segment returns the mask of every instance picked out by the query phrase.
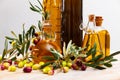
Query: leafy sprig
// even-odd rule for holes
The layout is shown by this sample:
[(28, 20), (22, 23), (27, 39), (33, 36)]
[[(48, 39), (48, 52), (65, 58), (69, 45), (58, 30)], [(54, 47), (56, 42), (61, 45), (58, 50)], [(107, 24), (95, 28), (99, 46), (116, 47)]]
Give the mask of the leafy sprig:
[(50, 16), (50, 13), (47, 11), (46, 10), (42, 3), (38, 0), (37, 0), (39, 4), (39, 7), (38, 5), (34, 5), (30, 2), (29, 1), (30, 5), (30, 9), (35, 12), (40, 13), (42, 16), (43, 20), (48, 20)]
[(91, 55), (92, 55), (92, 59), (90, 61), (86, 62), (84, 62), (86, 65), (97, 69), (106, 69), (108, 67), (112, 67), (112, 62), (117, 61), (117, 59), (114, 59), (114, 56), (118, 54), (120, 54), (120, 51), (110, 54), (112, 55), (107, 56), (103, 59), (102, 60), (103, 54), (101, 53), (98, 55), (96, 55), (96, 46), (98, 45), (94, 44), (94, 46), (87, 52), (86, 53), (87, 57), (86, 58)]
[[(70, 61), (74, 62), (74, 60), (71, 60), (71, 57), (75, 57), (77, 59), (78, 57), (82, 57), (80, 58), (84, 60), (81, 60), (82, 62), (83, 63), (87, 66), (97, 69), (101, 70), (102, 69), (106, 69), (108, 67), (112, 67), (112, 62), (117, 61), (117, 59), (114, 59), (114, 56), (120, 54), (120, 51), (110, 54), (112, 55), (107, 56), (103, 59), (102, 60), (103, 56), (102, 52), (98, 55), (96, 55), (97, 49), (96, 51), (96, 46), (98, 45), (94, 44), (94, 45), (89, 51), (85, 52), (83, 51), (87, 48), (82, 48), (77, 46), (72, 43), (72, 41), (70, 41), (67, 46), (67, 48), (65, 42), (63, 48), (63, 53), (62, 55), (57, 51), (55, 49), (51, 49), (51, 51), (54, 57), (55, 61), (55, 62), (49, 63), (52, 64), (54, 63), (54, 66), (56, 65), (57, 67), (59, 64), (59, 68), (61, 65), (61, 61), (65, 60), (66, 61)], [(89, 56), (90, 56), (91, 54), (92, 58), (91, 60), (86, 62), (85, 59)], [(50, 57), (46, 57), (46, 58), (50, 60)], [(57, 60), (57, 63), (55, 63), (56, 62)]]
[(72, 57), (85, 57), (86, 55), (87, 54), (82, 54), (82, 51), (86, 48), (83, 48), (79, 47), (72, 43), (72, 41), (71, 39), (66, 47), (66, 43), (64, 43), (63, 48), (63, 54), (62, 54), (56, 50), (55, 49), (51, 49), (51, 53), (53, 54), (53, 57), (49, 56), (45, 56), (44, 59), (51, 61), (53, 62), (48, 62), (44, 64), (42, 68), (44, 68), (46, 66), (51, 65), (56, 69), (57, 68), (61, 68), (62, 66), (62, 61), (72, 62), (71, 56)]
[[(17, 35), (18, 34), (14, 34), (16, 33), (12, 31), (11, 32), (13, 36), (13, 37), (6, 36), (5, 38), (6, 38), (4, 46), (5, 46), (3, 52), (2, 56), (2, 60), (10, 59), (14, 60), (18, 58), (17, 57), (21, 55), (25, 58), (28, 58), (29, 54), (29, 47), (31, 43), (31, 39), (34, 37), (35, 31), (35, 26), (31, 26), (28, 31), (25, 31), (24, 25), (23, 24), (23, 29), (22, 33)], [(8, 44), (9, 42), (12, 46), (9, 50), (8, 46), (10, 46)]]

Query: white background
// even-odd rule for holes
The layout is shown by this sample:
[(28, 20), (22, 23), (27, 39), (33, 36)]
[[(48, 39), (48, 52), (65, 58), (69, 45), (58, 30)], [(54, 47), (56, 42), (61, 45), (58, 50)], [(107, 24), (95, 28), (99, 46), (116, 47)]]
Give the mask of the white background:
[[(32, 12), (29, 8), (29, 1), (27, 0), (0, 0), (0, 52), (1, 54), (4, 46), (5, 35), (6, 36), (11, 36), (10, 31), (12, 31), (12, 30), (16, 33), (18, 33), (22, 31), (22, 24), (26, 23), (25, 24), (25, 27), (26, 29), (30, 27), (32, 25), (37, 25), (38, 20), (42, 19), (41, 18), (41, 17), (38, 13)], [(103, 26), (109, 31), (111, 38), (111, 53), (116, 51), (120, 50), (120, 0), (83, 0), (83, 19), (85, 24), (87, 21), (87, 16), (92, 13), (98, 16), (103, 16), (104, 20)], [(37, 5), (37, 0), (29, 0), (33, 3), (36, 3)]]

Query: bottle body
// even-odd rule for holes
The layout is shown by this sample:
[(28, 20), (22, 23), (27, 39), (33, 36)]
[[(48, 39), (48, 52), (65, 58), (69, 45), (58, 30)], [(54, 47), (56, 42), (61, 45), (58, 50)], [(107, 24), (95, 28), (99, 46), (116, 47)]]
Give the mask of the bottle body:
[(73, 42), (74, 43), (79, 46), (81, 46), (82, 38), (82, 30), (79, 30), (79, 26), (82, 21), (82, 0), (62, 0), (62, 34), (63, 42), (64, 42), (68, 43), (71, 39)]
[(79, 30), (79, 25), (82, 21), (82, 0), (43, 0), (43, 4), (46, 11), (50, 13), (50, 18), (52, 26), (52, 30), (55, 31), (56, 35), (56, 41), (61, 47), (61, 39), (62, 41), (62, 42), (66, 42), (67, 44), (71, 39), (76, 45), (81, 46), (82, 38), (82, 32), (83, 31)]
[(49, 19), (51, 22), (51, 26), (52, 24), (51, 29), (54, 33), (55, 31), (56, 37), (56, 39), (55, 40), (58, 45), (61, 46), (61, 10), (62, 0), (43, 0), (44, 9), (48, 12), (50, 17)]
[[(96, 55), (99, 55), (102, 51), (103, 55), (102, 59), (105, 58), (105, 57), (110, 55), (110, 36), (109, 32), (105, 29), (101, 29), (102, 30), (96, 31), (94, 35), (95, 35), (95, 42), (97, 45), (97, 51)], [(102, 28), (102, 26), (100, 27), (101, 28)], [(98, 28), (99, 28), (99, 27), (95, 27)]]
[[(94, 40), (93, 42), (94, 38), (94, 35), (93, 37), (94, 33), (95, 24), (94, 21), (94, 15), (92, 14), (88, 16), (88, 20), (89, 19), (86, 27), (81, 29), (85, 30), (83, 31), (85, 32), (83, 41), (82, 42), (82, 47), (86, 47), (87, 45), (87, 50), (86, 48), (87, 51), (91, 49), (89, 48), (92, 48), (94, 44)], [(83, 24), (82, 26), (84, 26)]]
[[(86, 33), (85, 34), (83, 42), (82, 47), (86, 47), (87, 46), (86, 52), (87, 51), (89, 51), (94, 45), (96, 42), (96, 56), (101, 55), (99, 54), (103, 54), (103, 56), (99, 59), (104, 59), (105, 57), (110, 55), (110, 36), (109, 32), (105, 29), (104, 28), (103, 26), (102, 28), (102, 20), (100, 19), (101, 20), (97, 19), (99, 20), (95, 20), (95, 24), (96, 24), (94, 28), (91, 30), (90, 28), (90, 32)], [(86, 60), (86, 61), (90, 61), (92, 59), (92, 55), (91, 55), (87, 57)]]

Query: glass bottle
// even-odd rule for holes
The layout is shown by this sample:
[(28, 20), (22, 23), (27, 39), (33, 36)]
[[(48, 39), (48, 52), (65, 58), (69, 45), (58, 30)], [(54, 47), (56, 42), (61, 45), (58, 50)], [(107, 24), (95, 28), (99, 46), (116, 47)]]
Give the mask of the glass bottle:
[[(89, 23), (88, 26), (85, 31), (86, 31), (83, 42), (83, 45), (81, 46), (86, 47), (87, 45), (87, 49), (84, 51), (87, 51), (91, 49), (96, 42), (97, 47), (96, 45), (96, 56), (102, 54), (103, 54), (102, 58), (100, 59), (104, 59), (105, 57), (110, 55), (110, 37), (109, 33), (102, 25), (103, 20), (101, 16), (96, 16), (95, 21), (95, 26), (94, 26), (94, 22), (92, 22), (92, 23), (94, 27), (93, 28), (88, 28), (90, 27)], [(89, 55), (86, 59), (86, 61), (90, 61), (92, 58), (91, 54), (90, 57)], [(89, 20), (90, 22), (90, 18), (89, 16)]]
[(97, 51), (96, 55), (98, 55), (102, 53), (103, 55), (102, 59), (105, 58), (105, 57), (110, 55), (110, 34), (109, 33), (102, 25), (103, 20), (101, 16), (96, 16), (95, 20), (96, 26), (94, 30), (95, 30), (95, 41), (97, 45)]
[(56, 37), (56, 35), (54, 31), (52, 29), (51, 21), (49, 20), (44, 20), (43, 23), (42, 32), (43, 30), (43, 39), (46, 40), (50, 40), (55, 41)]
[[(84, 38), (82, 42), (82, 47), (86, 47), (87, 45), (87, 50), (86, 48), (87, 52), (90, 48), (92, 48), (94, 44), (93, 38), (94, 38), (93, 34), (94, 32), (95, 24), (94, 20), (95, 16), (94, 14), (90, 14), (88, 17), (88, 22), (86, 27), (81, 30), (84, 30), (85, 31)], [(84, 27), (84, 26), (83, 25), (83, 27)]]
[(45, 20), (44, 22), (43, 20), (42, 34), (41, 32), (42, 37), (40, 36), (41, 37), (39, 41), (34, 45), (33, 45), (31, 50), (32, 54), (32, 57), (34, 58), (32, 58), (35, 63), (39, 63), (41, 61), (48, 62), (55, 61), (53, 60), (48, 60), (44, 58), (47, 56), (48, 56), (54, 59), (53, 55), (50, 50), (52, 49), (50, 48), (53, 48), (57, 50), (58, 52), (62, 53), (60, 46), (55, 42), (55, 37), (56, 39), (55, 34), (52, 30), (52, 25), (50, 24), (50, 20)]
[(51, 22), (51, 30), (55, 32), (56, 36), (56, 39), (55, 40), (58, 45), (61, 46), (61, 10), (62, 0), (43, 0), (43, 3), (45, 11), (47, 11), (49, 14), (49, 19)]
[(81, 46), (82, 38), (82, 30), (79, 30), (79, 26), (81, 22), (82, 24), (82, 0), (62, 0), (62, 37), (63, 41), (67, 43), (71, 40), (72, 40), (76, 45)]

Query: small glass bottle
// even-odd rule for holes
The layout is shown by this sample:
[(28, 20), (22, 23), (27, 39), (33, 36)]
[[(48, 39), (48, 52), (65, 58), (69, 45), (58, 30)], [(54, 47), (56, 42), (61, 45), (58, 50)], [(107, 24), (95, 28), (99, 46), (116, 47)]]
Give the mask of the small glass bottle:
[(96, 16), (95, 21), (96, 27), (94, 29), (95, 33), (94, 31), (95, 38), (95, 42), (97, 45), (97, 50), (96, 55), (98, 55), (102, 53), (103, 55), (102, 59), (105, 58), (105, 57), (110, 55), (110, 34), (109, 33), (102, 25), (103, 20), (101, 16)]
[(93, 47), (94, 43), (93, 39), (95, 37), (93, 35), (95, 26), (94, 17), (96, 17), (92, 14), (88, 16), (88, 22), (86, 27), (82, 29), (85, 31), (84, 38), (82, 42), (82, 47), (86, 47), (87, 46), (86, 52), (87, 51), (92, 47)]

